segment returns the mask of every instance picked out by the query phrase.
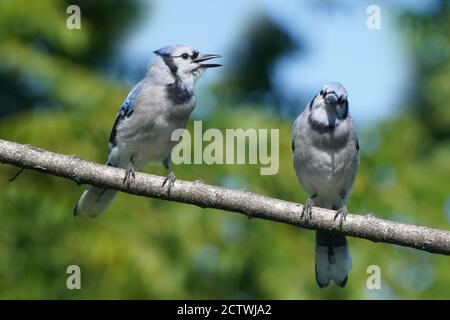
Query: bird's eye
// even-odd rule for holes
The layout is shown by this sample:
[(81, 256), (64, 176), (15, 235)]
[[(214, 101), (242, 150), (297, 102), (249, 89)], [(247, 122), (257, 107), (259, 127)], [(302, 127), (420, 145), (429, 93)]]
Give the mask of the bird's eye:
[(183, 53), (181, 56), (181, 58), (186, 59), (184, 60), (188, 59), (189, 55), (187, 53)]
[(321, 97), (322, 96), (324, 95), (324, 91), (322, 89), (320, 92)]

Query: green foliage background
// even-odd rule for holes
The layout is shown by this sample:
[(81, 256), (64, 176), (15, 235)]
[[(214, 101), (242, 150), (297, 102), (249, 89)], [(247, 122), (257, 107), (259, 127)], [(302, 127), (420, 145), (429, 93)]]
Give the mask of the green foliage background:
[[(240, 215), (174, 203), (120, 194), (106, 213), (96, 220), (71, 218), (72, 209), (84, 187), (63, 179), (26, 171), (13, 184), (6, 181), (16, 170), (2, 164), (0, 173), (0, 299), (21, 298), (128, 298), (262, 298), (267, 299), (344, 298), (450, 298), (449, 258), (384, 244), (375, 244), (361, 239), (350, 239), (354, 264), (347, 287), (343, 290), (332, 286), (324, 290), (317, 288), (314, 278), (314, 236), (312, 232), (280, 224), (246, 218)], [(3, 0), (0, 6), (0, 137), (103, 163), (107, 155), (106, 141), (117, 110), (129, 88), (106, 78), (97, 66), (113, 49), (116, 41), (138, 11), (137, 3), (109, 1), (76, 1), (87, 10), (82, 32), (72, 32), (65, 28), (67, 2), (54, 0), (24, 1)], [(450, 11), (448, 2), (442, 1), (442, 8), (430, 16), (405, 14), (401, 25), (409, 31), (411, 47), (419, 72), (410, 105), (400, 106), (403, 111), (395, 118), (360, 132), (362, 153), (361, 166), (349, 205), (350, 212), (374, 212), (380, 217), (450, 230), (450, 45)], [(278, 116), (276, 111), (262, 107), (257, 99), (241, 99), (235, 88), (270, 90), (259, 66), (254, 66), (255, 72), (242, 75), (237, 71), (210, 90), (216, 99), (213, 108), (204, 118), (204, 128), (280, 128), (280, 172), (274, 176), (259, 176), (259, 166), (183, 165), (174, 167), (178, 178), (186, 180), (200, 179), (209, 183), (248, 190), (292, 201), (303, 202), (306, 198), (293, 173), (290, 143), (292, 119)], [(253, 32), (254, 43), (281, 51), (293, 48), (285, 37), (266, 21), (258, 27), (268, 30), (267, 40), (278, 44), (270, 47)], [(80, 265), (82, 272), (82, 290), (69, 291), (66, 287), (66, 267), (72, 264)], [(366, 290), (367, 269), (368, 265), (379, 265), (382, 272), (382, 290)], [(165, 175), (161, 164), (150, 164), (144, 171)], [(271, 62), (277, 54), (270, 50), (261, 64)], [(200, 96), (198, 108), (203, 107)]]

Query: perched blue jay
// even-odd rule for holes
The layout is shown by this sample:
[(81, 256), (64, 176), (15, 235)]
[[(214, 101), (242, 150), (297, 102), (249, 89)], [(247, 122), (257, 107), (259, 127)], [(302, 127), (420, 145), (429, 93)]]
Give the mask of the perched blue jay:
[[(313, 205), (334, 210), (338, 210), (335, 219), (340, 216), (340, 226), (344, 220), (347, 214), (346, 202), (353, 184), (359, 164), (359, 145), (356, 131), (348, 109), (347, 92), (341, 84), (332, 82), (325, 85), (319, 93), (315, 96), (296, 120), (293, 127), (293, 138), (292, 142), (294, 167), (299, 181), (309, 197), (303, 208), (302, 218), (311, 218)], [(317, 230), (316, 234), (315, 261), (315, 275), (319, 287), (324, 288), (333, 280), (340, 288), (345, 286), (352, 264), (351, 256), (345, 236)]]
[[(206, 69), (221, 66), (217, 64), (202, 63), (221, 56), (214, 54), (203, 54), (189, 46), (179, 45), (172, 45), (153, 51), (155, 55), (149, 63), (147, 75), (138, 83), (134, 86), (122, 105), (118, 113), (109, 138), (109, 146), (110, 152), (107, 165), (127, 169), (123, 182), (129, 184), (135, 173), (149, 161), (161, 161), (169, 173), (162, 186), (167, 184), (168, 192), (174, 184), (176, 177), (170, 166), (171, 149), (179, 142), (171, 140), (171, 135), (174, 130), (186, 127), (189, 117), (195, 106), (194, 86), (197, 80)], [(100, 215), (107, 207), (116, 194), (115, 190), (90, 187), (82, 195), (74, 209), (74, 216), (84, 214), (93, 217)]]

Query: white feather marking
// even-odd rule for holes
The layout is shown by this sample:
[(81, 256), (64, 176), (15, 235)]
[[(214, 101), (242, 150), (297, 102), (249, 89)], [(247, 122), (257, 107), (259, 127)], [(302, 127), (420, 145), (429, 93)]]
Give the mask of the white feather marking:
[(94, 218), (101, 214), (109, 205), (113, 199), (117, 192), (116, 190), (107, 190), (95, 187), (91, 187), (83, 193), (77, 205), (75, 215), (83, 214), (88, 216)]

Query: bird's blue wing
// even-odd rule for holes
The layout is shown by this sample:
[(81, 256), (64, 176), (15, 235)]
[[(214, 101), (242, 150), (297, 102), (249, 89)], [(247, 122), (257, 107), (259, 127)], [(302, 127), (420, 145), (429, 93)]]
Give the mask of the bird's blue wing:
[(126, 116), (130, 116), (133, 112), (133, 104), (136, 98), (140, 92), (142, 88), (142, 83), (138, 83), (138, 84), (134, 86), (126, 98), (121, 107), (119, 110), (119, 115)]
[(133, 113), (134, 109), (134, 103), (137, 97), (142, 89), (142, 83), (138, 83), (138, 84), (134, 86), (124, 101), (118, 113), (111, 132), (109, 140), (110, 147), (114, 147), (116, 144), (116, 139), (117, 127), (122, 120), (128, 117)]

